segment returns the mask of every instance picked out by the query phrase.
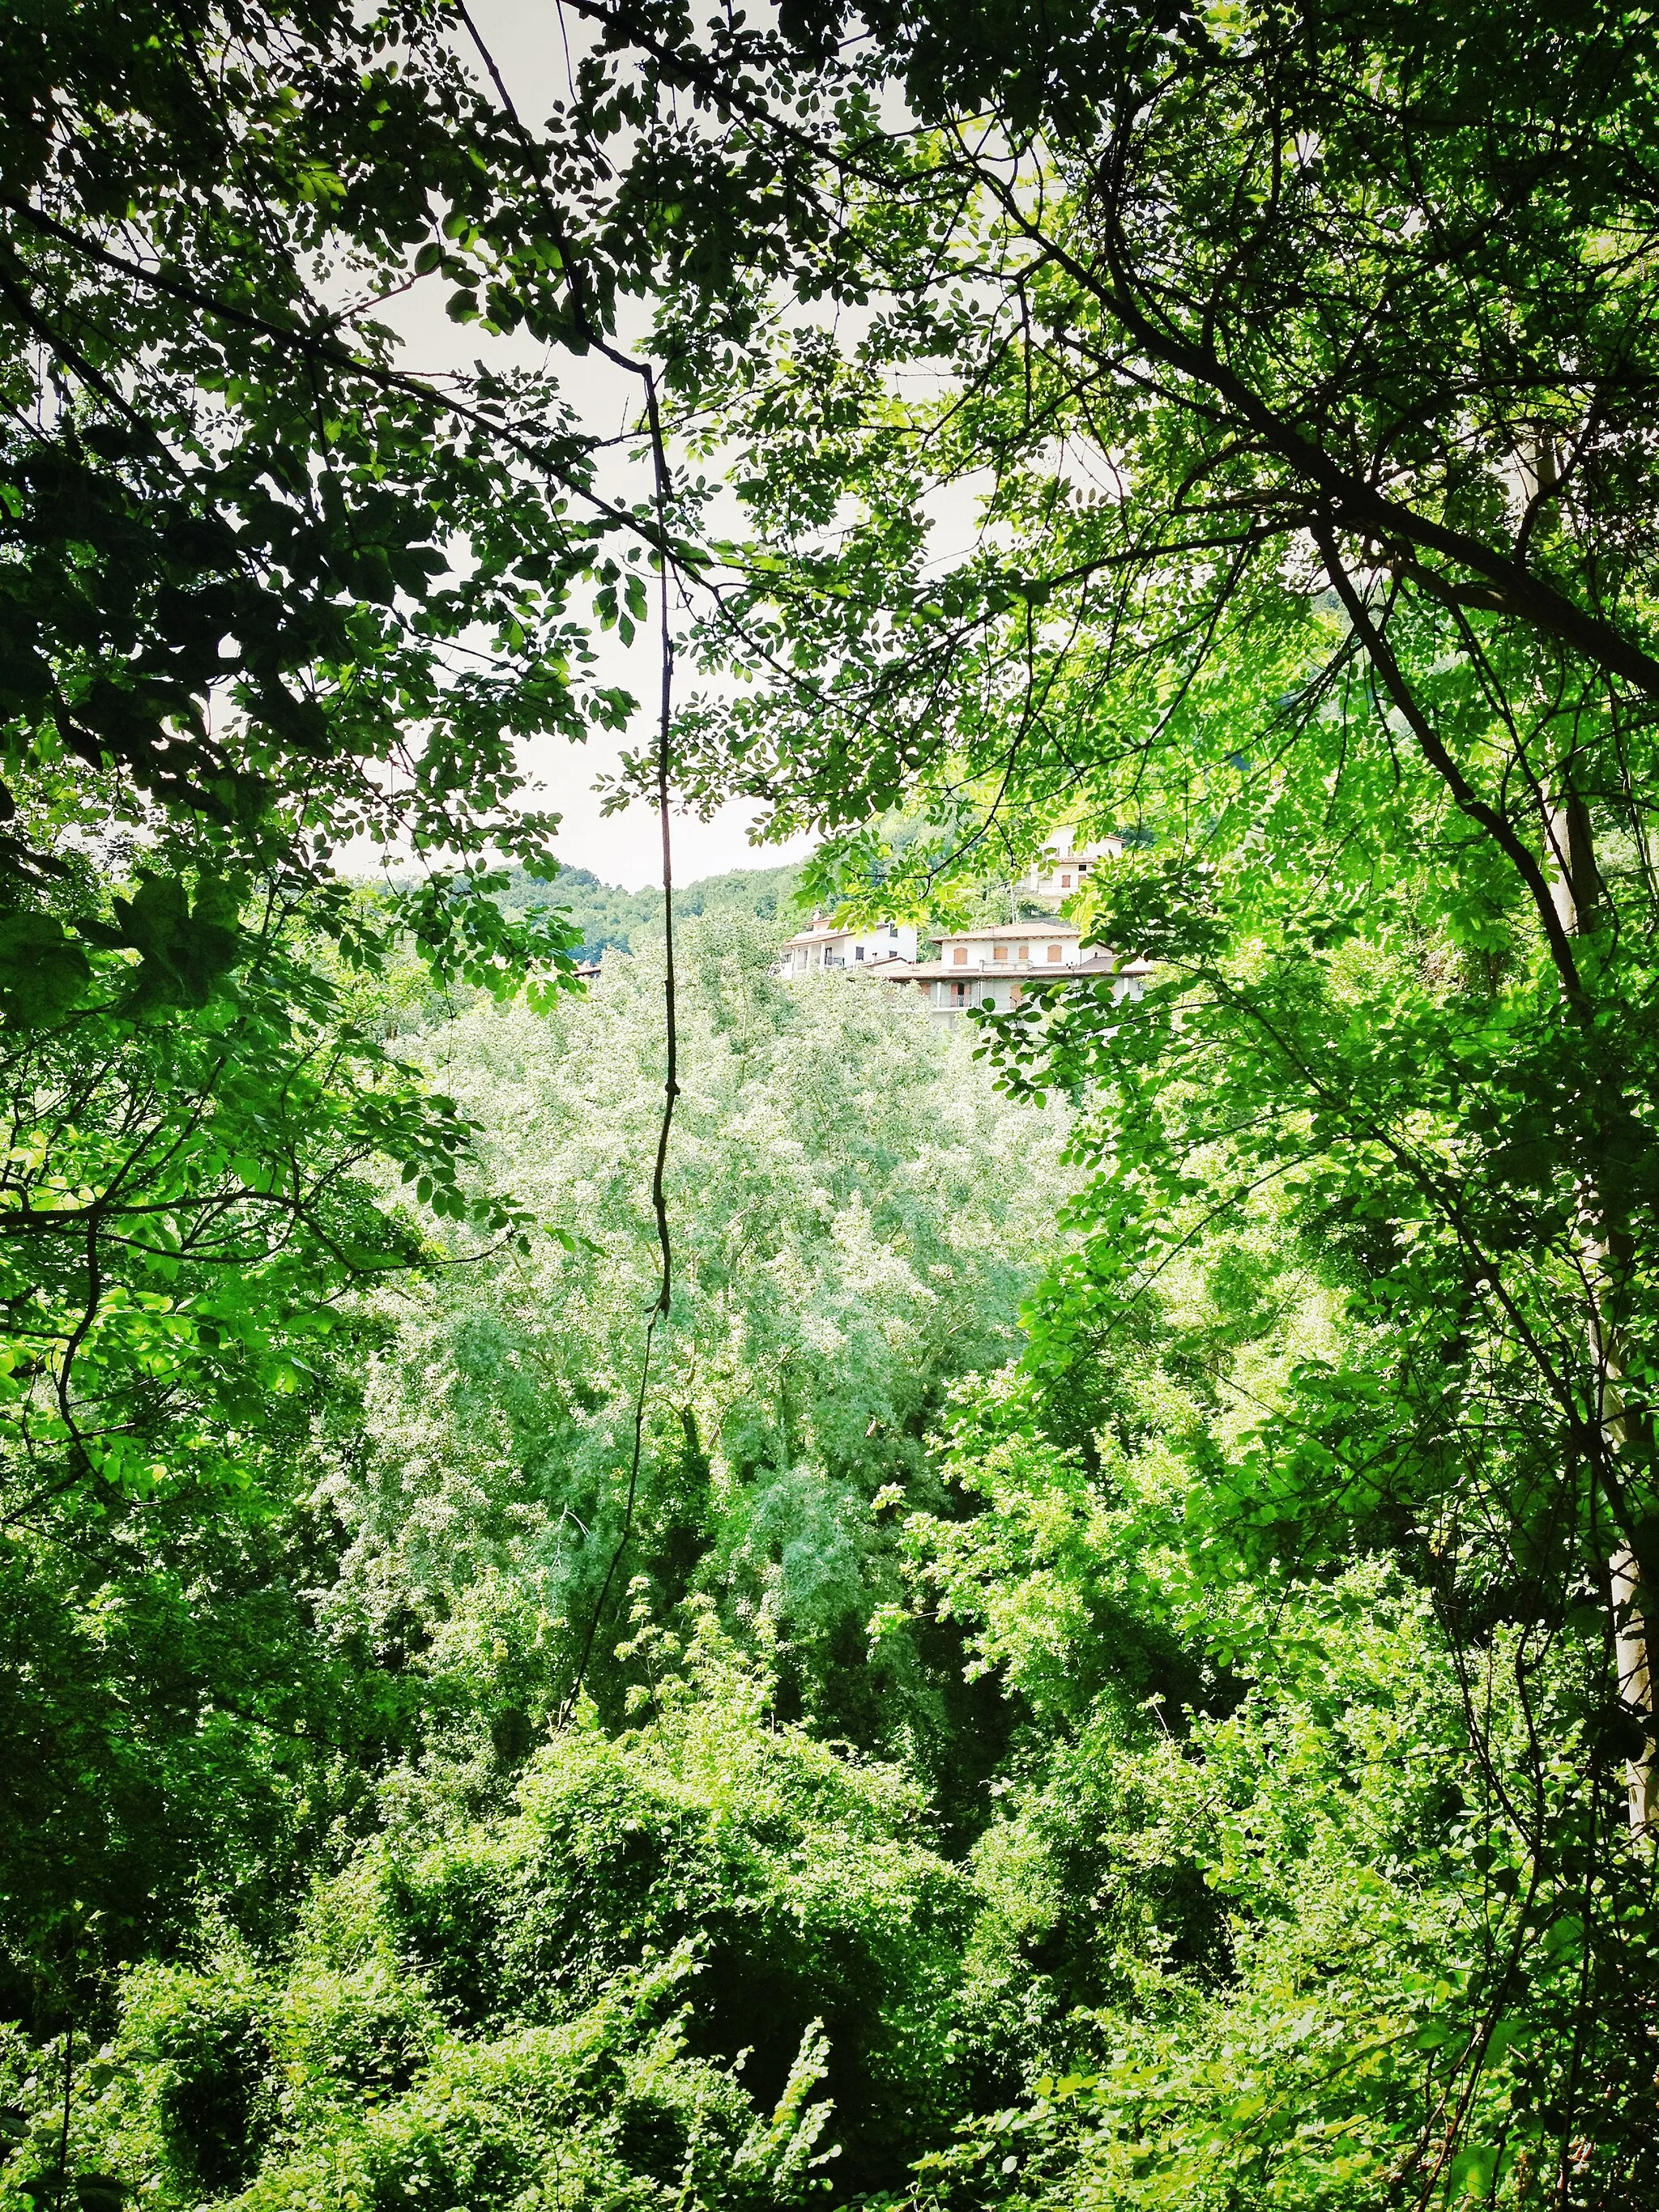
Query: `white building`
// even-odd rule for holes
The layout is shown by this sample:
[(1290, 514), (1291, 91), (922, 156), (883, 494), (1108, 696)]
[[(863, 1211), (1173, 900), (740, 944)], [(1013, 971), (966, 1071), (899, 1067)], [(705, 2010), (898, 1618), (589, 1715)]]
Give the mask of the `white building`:
[[(836, 925), (821, 914), (782, 946), (777, 972), (784, 977), (827, 970), (876, 974), (891, 986), (917, 989), (933, 1016), (947, 1019), (976, 1008), (1003, 1012), (1019, 1003), (1034, 983), (1114, 978), (1114, 996), (1139, 998), (1150, 969), (1145, 960), (1121, 960), (1107, 948), (1083, 943), (1079, 925), (1051, 911), (1024, 919), (943, 934), (936, 955), (920, 960), (916, 927), (890, 922), (860, 928)], [(1014, 888), (1019, 897), (1055, 907), (1077, 896), (1093, 866), (1121, 856), (1123, 841), (1111, 836), (1078, 846), (1073, 828), (1052, 832), (1038, 860)]]
[(840, 927), (816, 912), (808, 928), (787, 940), (781, 949), (777, 973), (787, 977), (822, 970), (878, 970), (896, 963), (914, 963), (919, 945), (915, 925), (888, 922), (861, 927)]
[(941, 938), (937, 958), (885, 965), (881, 973), (890, 985), (915, 987), (924, 996), (931, 1014), (945, 1019), (979, 1007), (1002, 1012), (1019, 1003), (1034, 983), (1114, 977), (1116, 997), (1139, 998), (1150, 969), (1144, 960), (1121, 961), (1107, 949), (1083, 944), (1078, 924), (1057, 918), (1042, 917), (945, 934)]
[(1121, 857), (1123, 842), (1114, 836), (1077, 847), (1073, 828), (1063, 827), (1052, 833), (1046, 842), (1043, 853), (1013, 888), (1019, 896), (1056, 908), (1073, 896), (1084, 886), (1091, 867), (1099, 861)]

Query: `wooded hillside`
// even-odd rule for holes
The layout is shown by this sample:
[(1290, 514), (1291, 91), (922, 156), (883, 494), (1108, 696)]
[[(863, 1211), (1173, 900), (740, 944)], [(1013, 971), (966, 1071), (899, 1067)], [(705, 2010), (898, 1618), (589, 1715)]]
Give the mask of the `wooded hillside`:
[[(784, 3), (752, 17), (659, 0), (554, 0), (545, 18), (441, 0), (94, 0), (0, 19), (0, 2212), (1358, 2212), (1655, 2209), (1659, 1738), (1647, 1629), (1659, 1565), (1659, 87), (1649, 19), (1598, 0)], [(1066, 898), (1097, 960), (970, 1016), (880, 975), (773, 972), (802, 906), (939, 939), (1010, 902), (1059, 830), (1109, 853)], [(624, 895), (556, 861), (560, 810), (603, 749), (602, 803), (651, 823), (658, 888)], [(810, 860), (676, 888), (673, 824), (732, 806)]]

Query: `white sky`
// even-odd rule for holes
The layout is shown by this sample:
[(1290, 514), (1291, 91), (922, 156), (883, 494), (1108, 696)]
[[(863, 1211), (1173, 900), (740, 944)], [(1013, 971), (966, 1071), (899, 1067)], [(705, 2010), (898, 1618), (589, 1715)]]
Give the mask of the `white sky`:
[[(617, 815), (602, 816), (593, 783), (615, 766), (623, 749), (638, 750), (650, 741), (658, 678), (656, 635), (647, 629), (626, 649), (613, 632), (594, 641), (603, 659), (599, 681), (622, 685), (641, 702), (641, 714), (625, 738), (596, 728), (584, 745), (543, 739), (526, 750), (526, 765), (543, 788), (530, 802), (559, 811), (563, 822), (554, 847), (560, 860), (633, 890), (659, 879), (659, 833), (654, 811), (639, 804)], [(474, 0), (471, 10), (526, 123), (535, 129), (566, 91), (566, 62), (557, 8), (548, 0)], [(478, 357), (542, 363), (543, 349), (522, 339), (499, 340), (450, 322), (443, 312), (448, 288), (441, 279), (417, 285), (380, 313), (404, 333), (409, 367), (430, 373), (469, 369)], [(734, 867), (765, 867), (804, 856), (816, 841), (808, 836), (758, 848), (748, 838), (757, 811), (733, 805), (707, 823), (677, 814), (674, 825), (674, 873), (681, 884)], [(598, 356), (558, 356), (556, 371), (568, 399), (592, 426), (613, 436), (637, 410), (638, 383)], [(689, 690), (693, 672), (683, 671), (683, 690)]]

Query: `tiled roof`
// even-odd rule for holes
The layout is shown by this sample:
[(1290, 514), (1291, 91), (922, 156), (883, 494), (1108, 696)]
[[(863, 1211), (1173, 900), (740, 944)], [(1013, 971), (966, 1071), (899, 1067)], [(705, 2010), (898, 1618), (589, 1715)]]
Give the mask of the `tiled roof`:
[(788, 947), (831, 944), (863, 939), (885, 939), (886, 924), (873, 924), (869, 926), (839, 927), (822, 927), (799, 932), (783, 942)]
[(936, 933), (943, 941), (952, 943), (1016, 939), (1036, 940), (1079, 937), (1080, 932), (1079, 924), (1055, 916), (1043, 915), (1005, 924), (991, 925), (971, 930), (942, 930)]

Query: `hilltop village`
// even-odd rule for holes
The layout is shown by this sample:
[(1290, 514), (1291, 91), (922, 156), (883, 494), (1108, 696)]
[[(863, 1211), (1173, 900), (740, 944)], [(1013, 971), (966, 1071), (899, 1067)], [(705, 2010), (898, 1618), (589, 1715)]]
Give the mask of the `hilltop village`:
[(842, 925), (820, 912), (781, 946), (777, 972), (787, 978), (830, 971), (874, 976), (889, 986), (920, 993), (932, 1017), (947, 1021), (971, 1010), (1004, 1012), (1019, 1004), (1030, 983), (1113, 975), (1120, 979), (1120, 995), (1138, 997), (1144, 987), (1146, 963), (1120, 960), (1114, 951), (1085, 941), (1079, 926), (1058, 912), (1085, 885), (1090, 869), (1121, 855), (1122, 841), (1111, 837), (1077, 847), (1070, 828), (1054, 831), (1039, 860), (1012, 888), (1010, 904), (1027, 910), (1006, 921), (945, 932), (926, 941), (914, 924)]

